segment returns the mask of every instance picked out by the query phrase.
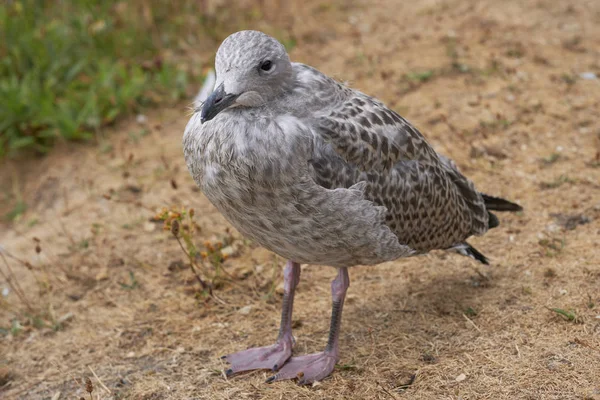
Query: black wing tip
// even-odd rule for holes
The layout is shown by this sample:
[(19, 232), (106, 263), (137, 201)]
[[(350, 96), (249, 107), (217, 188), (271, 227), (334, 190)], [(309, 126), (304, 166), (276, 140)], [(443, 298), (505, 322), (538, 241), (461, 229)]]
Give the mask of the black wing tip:
[(490, 264), (489, 259), (484, 255), (472, 246), (466, 242), (465, 242), (461, 244), (459, 248), (459, 252), (480, 262), (483, 264), (488, 265)]
[(498, 217), (494, 214), (489, 211), (488, 212), (488, 228), (490, 229), (498, 227), (500, 224)]
[(518, 212), (523, 211), (523, 207), (518, 204), (512, 202), (502, 198), (496, 197), (481, 193), (483, 199), (486, 207), (488, 210), (514, 212)]

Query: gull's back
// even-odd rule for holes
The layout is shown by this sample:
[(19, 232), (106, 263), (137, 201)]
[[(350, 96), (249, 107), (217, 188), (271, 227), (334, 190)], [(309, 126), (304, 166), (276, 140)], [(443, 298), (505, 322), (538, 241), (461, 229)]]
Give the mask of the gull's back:
[(281, 112), (287, 111), (298, 117), (310, 130), (314, 136), (313, 154), (309, 161), (312, 176), (316, 183), (328, 189), (347, 188), (359, 182), (365, 182), (365, 197), (378, 205), (386, 207), (386, 223), (399, 239), (417, 252), (449, 248), (460, 243), (470, 236), (483, 234), (488, 228), (488, 215), (482, 197), (469, 180), (465, 177), (444, 157), (437, 154), (420, 133), (408, 122), (377, 100), (337, 82), (311, 67), (301, 64), (294, 64), (297, 83), (294, 90), (281, 105)]

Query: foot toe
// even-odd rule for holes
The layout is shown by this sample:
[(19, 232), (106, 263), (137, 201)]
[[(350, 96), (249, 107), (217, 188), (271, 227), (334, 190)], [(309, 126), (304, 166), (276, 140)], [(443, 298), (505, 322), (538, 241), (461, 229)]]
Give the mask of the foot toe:
[(317, 353), (299, 357), (293, 357), (274, 375), (267, 379), (267, 383), (290, 379), (298, 379), (298, 384), (303, 385), (310, 384), (316, 381), (319, 381), (330, 375), (334, 368), (336, 363), (336, 358), (326, 353)]
[(225, 371), (226, 377), (240, 372), (258, 369), (268, 369), (276, 371), (281, 366), (291, 357), (291, 344), (283, 341), (270, 346), (250, 349), (227, 355), (222, 357), (223, 360), (230, 364), (230, 368)]

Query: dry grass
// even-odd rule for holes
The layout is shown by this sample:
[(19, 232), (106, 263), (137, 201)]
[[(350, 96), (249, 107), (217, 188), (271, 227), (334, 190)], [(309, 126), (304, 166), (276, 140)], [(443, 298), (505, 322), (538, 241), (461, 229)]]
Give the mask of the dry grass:
[[(30, 208), (18, 221), (1, 229), (0, 244), (23, 263), (7, 258), (32, 310), (12, 292), (2, 299), (2, 364), (0, 368), (1, 397), (8, 399), (120, 399), (342, 399), (458, 398), (467, 399), (600, 399), (600, 200), (599, 135), (600, 81), (579, 79), (580, 72), (600, 72), (600, 5), (595, 1), (480, 2), (456, 1), (412, 3), (378, 1), (376, 8), (359, 3), (343, 7), (312, 1), (296, 8), (297, 18), (287, 18), (293, 10), (282, 11), (281, 19), (297, 40), (292, 59), (307, 62), (384, 100), (420, 127), (437, 149), (451, 156), (481, 190), (519, 201), (527, 210), (521, 215), (501, 215), (501, 227), (472, 243), (494, 262), (488, 269), (459, 256), (442, 253), (352, 270), (341, 344), (342, 360), (333, 376), (312, 389), (289, 382), (263, 385), (267, 372), (256, 372), (225, 380), (219, 356), (248, 346), (270, 344), (277, 334), (282, 260), (227, 231), (227, 223), (195, 188), (184, 166), (180, 142), (187, 119), (185, 106), (149, 115), (147, 125), (124, 123), (110, 136), (111, 150), (94, 147), (68, 147), (35, 162), (2, 165), (0, 184), (26, 201)], [(294, 315), (298, 354), (320, 350), (326, 341), (332, 273), (331, 268), (304, 267)], [(218, 280), (214, 263), (205, 261), (198, 269), (213, 285), (219, 301), (203, 294), (175, 238), (154, 217), (163, 207), (194, 208), (198, 230), (194, 233), (200, 253), (227, 237), (231, 242)], [(1, 215), (11, 210), (13, 204), (2, 206)]]

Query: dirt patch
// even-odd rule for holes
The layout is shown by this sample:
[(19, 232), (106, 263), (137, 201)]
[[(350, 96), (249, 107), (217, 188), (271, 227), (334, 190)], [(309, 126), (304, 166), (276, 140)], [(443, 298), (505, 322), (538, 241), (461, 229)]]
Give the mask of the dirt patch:
[[(32, 311), (12, 291), (2, 299), (2, 398), (13, 399), (88, 398), (83, 378), (91, 377), (95, 398), (168, 399), (393, 398), (600, 399), (600, 121), (600, 79), (587, 79), (600, 73), (600, 4), (594, 1), (480, 2), (458, 1), (413, 3), (382, 1), (338, 6), (312, 1), (293, 4), (278, 14), (298, 41), (291, 55), (382, 99), (412, 121), (439, 151), (452, 157), (480, 190), (517, 201), (526, 208), (522, 215), (500, 215), (501, 226), (471, 242), (492, 260), (492, 267), (484, 268), (463, 257), (440, 252), (378, 266), (353, 268), (343, 323), (340, 364), (332, 377), (313, 388), (297, 387), (292, 381), (264, 385), (268, 372), (255, 372), (225, 380), (220, 355), (275, 340), (279, 319), (281, 267), (284, 261), (232, 234), (238, 250), (222, 264), (230, 277), (216, 290), (221, 302), (203, 298), (177, 242), (152, 219), (162, 207), (195, 208), (199, 242), (215, 243), (228, 235), (226, 222), (196, 189), (185, 168), (180, 140), (189, 115), (186, 106), (153, 112), (143, 126), (131, 120), (107, 136), (110, 146), (74, 146), (58, 150), (44, 159), (2, 166), (0, 182), (29, 206), (18, 222), (1, 227), (0, 244), (14, 256), (30, 263), (30, 267), (8, 258)], [(329, 283), (335, 272), (327, 267), (304, 267), (295, 305), (296, 354), (321, 350), (326, 340), (330, 304)], [(11, 210), (15, 202), (3, 206), (2, 215)]]

